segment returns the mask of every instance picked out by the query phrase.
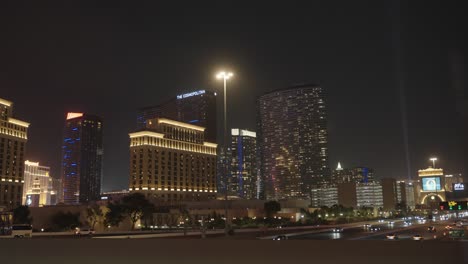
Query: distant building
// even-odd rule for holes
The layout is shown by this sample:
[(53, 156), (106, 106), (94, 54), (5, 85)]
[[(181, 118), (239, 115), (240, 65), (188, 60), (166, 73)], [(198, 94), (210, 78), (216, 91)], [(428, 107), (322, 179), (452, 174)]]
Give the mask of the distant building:
[(454, 190), (453, 186), (457, 183), (464, 183), (463, 178), (461, 174), (454, 174), (456, 175), (448, 174), (450, 175), (445, 175), (445, 187), (446, 191), (451, 192), (455, 191)]
[(345, 168), (342, 167), (340, 162), (338, 162), (337, 168), (331, 171), (331, 183), (333, 184), (337, 184), (346, 182), (350, 182), (353, 178), (353, 173), (351, 169)]
[[(228, 147), (227, 152), (223, 147), (219, 147), (217, 153), (218, 151), (217, 158), (217, 175), (216, 179), (217, 185), (217, 189), (218, 195), (220, 195), (224, 197), (226, 188), (226, 183), (225, 185), (226, 178), (230, 178), (231, 170), (231, 162), (232, 158), (231, 153), (231, 149), (229, 148)], [(228, 196), (232, 196), (232, 193), (228, 193)], [(238, 198), (236, 197), (230, 197), (233, 198)], [(227, 177), (225, 176), (228, 175)]]
[(100, 198), (102, 176), (103, 138), (103, 122), (100, 117), (83, 113), (68, 113), (65, 124), (62, 151), (62, 167), (61, 176), (63, 187), (63, 202), (66, 204), (76, 204), (99, 200)]
[(344, 182), (346, 183), (341, 183), (337, 185), (338, 193), (338, 203), (343, 206), (346, 207), (351, 207), (356, 208), (358, 203), (357, 198), (356, 187), (356, 183), (352, 182)]
[(267, 200), (296, 199), (309, 199), (312, 188), (330, 180), (328, 161), (328, 145), (325, 93), (321, 86), (306, 84), (273, 91), (260, 96), (257, 101), (258, 121), (258, 139), (260, 151), (261, 176), (263, 177), (264, 188)]
[(61, 203), (63, 203), (63, 185), (62, 180), (63, 179), (59, 178), (52, 177), (52, 185), (51, 200), (51, 204), (53, 205)]
[(217, 144), (204, 141), (204, 132), (205, 128), (198, 126), (164, 118), (148, 119), (145, 130), (130, 133), (130, 168), (129, 191), (144, 193), (147, 197), (156, 202), (170, 204), (175, 204), (185, 201), (207, 200), (216, 198), (216, 162)]
[[(32, 162), (27, 160), (25, 162), (23, 196), (22, 201), (23, 205), (34, 206), (38, 206), (55, 205), (57, 201), (56, 202), (57, 189), (54, 189), (53, 179), (50, 175), (50, 167), (40, 165), (39, 162)], [(35, 199), (31, 198), (37, 196), (37, 202), (32, 203)]]
[(372, 182), (370, 183), (360, 183), (356, 184), (357, 207), (369, 207), (378, 208), (383, 207), (383, 201), (382, 186), (380, 183), (376, 182)]
[(311, 206), (315, 208), (319, 208), (325, 206), (330, 207), (338, 204), (338, 187), (334, 186), (323, 186), (320, 188), (313, 188), (311, 191)]
[(29, 123), (13, 118), (13, 103), (9, 101), (0, 98), (0, 207), (4, 207), (8, 209), (12, 209), (20, 206), (22, 202), (22, 198), (24, 178), (24, 162), (25, 150), (28, 137), (27, 133), (28, 131)]
[(137, 129), (145, 129), (147, 125), (148, 119), (165, 118), (190, 124), (200, 126), (206, 128), (205, 135), (205, 139), (210, 142), (217, 143), (217, 124), (216, 101), (216, 93), (208, 90), (199, 90), (181, 94), (161, 104), (154, 106), (142, 108), (138, 110), (137, 121)]
[(437, 169), (430, 167), (427, 169), (419, 170), (418, 173), (420, 183), (419, 204), (430, 206), (432, 208), (438, 208), (438, 203), (446, 201), (445, 180), (443, 169)]
[(374, 173), (373, 169), (366, 167), (343, 168), (339, 162), (336, 169), (332, 170), (331, 175), (331, 184), (335, 184), (347, 182), (364, 183), (369, 183), (374, 181)]
[[(392, 178), (385, 178), (381, 180), (382, 189), (383, 203), (383, 209), (387, 211), (396, 209), (396, 206), (401, 198), (399, 199), (397, 184), (396, 180)], [(401, 192), (405, 192), (406, 188), (402, 187), (404, 188), (401, 188)], [(406, 199), (405, 193), (403, 195)]]
[(256, 133), (251, 131), (240, 129), (232, 129), (231, 132), (231, 164), (230, 183), (229, 190), (232, 195), (236, 195), (244, 199), (257, 199), (257, 158), (256, 153), (257, 149), (256, 144)]
[(352, 169), (351, 168), (352, 180), (353, 181), (357, 183), (372, 183), (374, 180), (374, 173), (373, 169), (366, 167), (356, 167)]
[(396, 182), (397, 192), (397, 199), (398, 203), (403, 204), (404, 204), (411, 209), (415, 209), (416, 203), (416, 197), (415, 195), (416, 193), (413, 182), (398, 181)]

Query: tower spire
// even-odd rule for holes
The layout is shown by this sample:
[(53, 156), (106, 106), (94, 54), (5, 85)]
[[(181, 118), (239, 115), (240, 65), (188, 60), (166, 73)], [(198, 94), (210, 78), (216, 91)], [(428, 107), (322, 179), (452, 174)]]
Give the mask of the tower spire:
[(339, 161), (336, 169), (337, 170), (343, 170), (343, 167), (342, 169), (341, 165)]

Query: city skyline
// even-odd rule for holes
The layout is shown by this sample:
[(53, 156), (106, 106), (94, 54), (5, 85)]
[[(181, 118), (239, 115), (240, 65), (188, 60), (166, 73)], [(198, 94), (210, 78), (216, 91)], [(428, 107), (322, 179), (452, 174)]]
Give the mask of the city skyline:
[[(112, 8), (92, 15), (83, 7), (84, 14), (70, 10), (47, 10), (45, 15), (30, 8), (22, 18), (5, 22), (7, 41), (1, 44), (4, 59), (1, 64), (5, 69), (0, 75), (0, 97), (15, 102), (18, 116), (32, 124), (26, 158), (51, 167), (53, 176), (59, 176), (62, 121), (66, 112), (92, 112), (103, 116), (109, 131), (104, 143), (107, 154), (104, 159), (104, 191), (126, 188), (128, 173), (128, 133), (135, 128), (136, 109), (146, 105), (153, 105), (180, 94), (205, 88), (221, 93), (220, 84), (212, 77), (216, 70), (224, 66), (235, 72), (236, 76), (229, 85), (228, 112), (229, 128), (240, 127), (255, 130), (255, 117), (251, 114), (255, 108), (255, 98), (269, 91), (301, 82), (316, 82), (326, 89), (329, 115), (330, 166), (341, 160), (347, 167), (366, 166), (374, 168), (376, 177), (407, 178), (408, 164), (413, 178), (417, 177), (417, 170), (428, 166), (427, 156), (437, 156), (441, 165), (448, 173), (455, 174), (464, 166), (463, 159), (460, 109), (465, 101), (459, 90), (466, 75), (464, 71), (465, 41), (456, 32), (462, 18), (455, 10), (432, 5), (403, 7), (392, 20), (393, 9), (383, 4), (374, 3), (365, 8), (350, 5), (328, 17), (329, 12), (310, 16), (307, 9), (271, 6), (268, 12), (259, 13), (265, 19), (257, 24), (252, 12), (236, 6), (219, 19), (220, 7), (214, 6), (197, 14), (177, 13), (175, 7), (168, 7), (168, 12), (180, 22), (166, 27), (157, 25), (173, 20), (164, 15), (158, 16), (134, 6), (127, 7), (139, 13), (139, 17)], [(408, 163), (403, 129), (398, 71), (404, 72), (404, 100), (409, 158)], [(406, 67), (396, 69), (393, 55), (398, 49)], [(39, 30), (49, 42), (42, 42), (36, 47), (28, 38), (34, 39)], [(268, 14), (285, 15), (289, 18), (278, 23)], [(237, 25), (236, 16), (244, 18), (246, 24)], [(332, 6), (321, 3), (320, 9), (332, 10)], [(435, 18), (429, 15), (435, 9), (442, 15)], [(109, 22), (102, 21), (99, 15), (108, 15)], [(66, 23), (56, 24), (55, 18), (65, 19)], [(212, 19), (219, 21), (220, 25), (209, 25)], [(303, 24), (304, 18), (311, 18), (310, 24)], [(401, 21), (399, 31), (391, 31)], [(191, 40), (190, 50), (183, 45)], [(19, 35), (9, 34), (17, 31), (23, 32)], [(419, 20), (429, 25), (424, 28)], [(83, 47), (84, 53), (75, 52)], [(8, 19), (10, 14), (1, 17)]]

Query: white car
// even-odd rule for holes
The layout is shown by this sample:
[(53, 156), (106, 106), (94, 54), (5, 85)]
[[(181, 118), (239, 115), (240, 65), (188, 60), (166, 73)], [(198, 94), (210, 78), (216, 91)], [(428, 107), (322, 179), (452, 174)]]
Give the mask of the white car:
[(390, 240), (394, 240), (398, 239), (398, 236), (395, 234), (389, 234), (385, 237)]
[(413, 240), (417, 240), (418, 241), (424, 239), (419, 235), (414, 235), (413, 238)]
[(94, 235), (95, 233), (94, 229), (90, 228), (76, 228), (75, 231), (75, 235)]

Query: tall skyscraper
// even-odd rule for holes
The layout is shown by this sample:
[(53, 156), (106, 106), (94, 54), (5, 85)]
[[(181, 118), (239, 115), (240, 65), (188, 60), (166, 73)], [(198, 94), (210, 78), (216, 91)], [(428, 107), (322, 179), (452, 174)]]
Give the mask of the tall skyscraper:
[[(26, 160), (25, 162), (24, 177), (24, 181), (23, 194), (22, 201), (24, 205), (33, 206), (55, 205), (57, 192), (58, 190), (54, 189), (53, 183), (53, 179), (50, 175), (50, 167), (40, 165), (39, 162), (33, 162)], [(36, 202), (36, 199), (31, 199), (31, 197), (37, 195), (37, 203), (32, 203), (33, 201)]]
[(212, 142), (216, 142), (217, 129), (216, 102), (216, 93), (208, 90), (199, 90), (179, 95), (159, 105), (139, 109), (137, 117), (137, 129), (144, 129), (146, 126), (147, 120), (158, 118), (166, 118), (203, 127), (206, 128), (205, 135), (205, 140)]
[(327, 130), (325, 95), (323, 89), (318, 85), (304, 84), (270, 92), (258, 98), (258, 128), (261, 165), (261, 175), (265, 183), (266, 199), (283, 199), (294, 198), (305, 199), (309, 198), (312, 186), (320, 184), (330, 178), (328, 163)]
[(24, 180), (24, 158), (26, 145), (28, 136), (27, 134), (29, 123), (13, 118), (13, 103), (9, 101), (0, 98), (0, 207), (6, 207), (7, 209), (11, 209), (20, 206), (22, 201), (22, 192)]
[(69, 204), (76, 204), (99, 200), (100, 198), (102, 175), (103, 137), (103, 122), (101, 118), (97, 116), (81, 113), (68, 113), (65, 124), (62, 152), (62, 171), (63, 197), (64, 203)]
[(129, 134), (130, 140), (130, 169), (129, 190), (141, 192), (147, 195), (152, 200), (159, 203), (174, 204), (185, 201), (194, 201), (212, 199), (216, 199), (216, 162), (217, 144), (204, 141), (204, 132), (205, 128), (164, 118), (149, 119), (144, 130)]
[(231, 149), (230, 147), (231, 154), (231, 169), (229, 187), (230, 194), (245, 199), (257, 199), (257, 176), (256, 133), (251, 131), (240, 129), (231, 129)]

